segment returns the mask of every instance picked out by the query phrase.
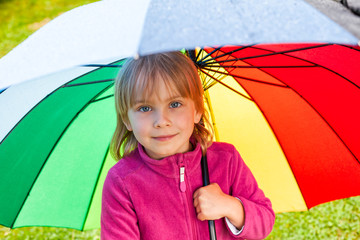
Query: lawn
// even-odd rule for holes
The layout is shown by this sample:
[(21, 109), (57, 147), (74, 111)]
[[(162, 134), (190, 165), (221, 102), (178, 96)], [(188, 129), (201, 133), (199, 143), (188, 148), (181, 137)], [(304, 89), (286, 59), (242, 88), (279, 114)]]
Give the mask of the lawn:
[(0, 58), (4, 55), (34, 32), (51, 20), (62, 13), (81, 5), (93, 2), (96, 0), (0, 0)]
[[(315, 207), (306, 212), (292, 213), (283, 213), (277, 214), (275, 226), (273, 231), (267, 239), (360, 239), (360, 197), (355, 197), (324, 204)], [(55, 17), (66, 11), (86, 3), (94, 2), (96, 0), (0, 0), (0, 57), (2, 57), (32, 33)], [(99, 239), (99, 230), (81, 232), (76, 230), (55, 228), (37, 227), (15, 229), (10, 231), (9, 229), (0, 227), (0, 239), (22, 239)]]
[[(267, 239), (269, 240), (282, 239), (290, 239), (294, 240), (305, 239), (343, 240), (360, 239), (360, 197), (354, 197), (323, 204), (313, 208), (306, 212), (290, 213), (281, 213), (276, 215), (276, 223), (273, 231)], [(100, 239), (100, 230), (94, 230), (83, 232), (69, 229), (38, 227), (32, 227), (30, 228), (22, 228), (11, 230), (4, 228), (0, 228), (0, 239), (14, 240), (35, 239), (43, 240), (60, 239), (81, 239), (85, 240), (96, 239)]]

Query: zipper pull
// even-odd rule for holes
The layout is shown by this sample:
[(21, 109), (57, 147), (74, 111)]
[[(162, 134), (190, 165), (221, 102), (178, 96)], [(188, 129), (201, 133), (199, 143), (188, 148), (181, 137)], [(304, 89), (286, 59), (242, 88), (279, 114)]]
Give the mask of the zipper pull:
[(185, 175), (185, 167), (180, 167), (180, 188), (181, 192), (185, 192), (186, 190)]

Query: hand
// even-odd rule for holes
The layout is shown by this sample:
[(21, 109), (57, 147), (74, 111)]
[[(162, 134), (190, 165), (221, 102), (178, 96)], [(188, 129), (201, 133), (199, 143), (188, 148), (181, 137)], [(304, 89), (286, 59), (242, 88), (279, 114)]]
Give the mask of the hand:
[(194, 206), (196, 209), (197, 214), (197, 218), (202, 221), (205, 220), (214, 220), (222, 218), (227, 217), (233, 225), (239, 229), (243, 226), (244, 222), (244, 211), (241, 202), (237, 199), (231, 196), (224, 193), (216, 182), (209, 185), (198, 189), (194, 193)]

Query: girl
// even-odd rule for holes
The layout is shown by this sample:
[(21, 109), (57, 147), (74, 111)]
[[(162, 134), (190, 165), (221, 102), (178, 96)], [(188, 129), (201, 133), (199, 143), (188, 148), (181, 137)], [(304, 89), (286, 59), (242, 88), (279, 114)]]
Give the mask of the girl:
[[(195, 66), (190, 59), (180, 52), (171, 52), (151, 55), (129, 60), (121, 70), (115, 84), (115, 99), (117, 115), (117, 126), (111, 144), (111, 150), (114, 157), (120, 161), (111, 168), (107, 176), (103, 189), (101, 224), (101, 239), (209, 239), (208, 220), (214, 220), (218, 239), (231, 239), (235, 238), (258, 239), (264, 238), (271, 232), (275, 217), (270, 202), (259, 188), (253, 176), (234, 147), (229, 144), (216, 142), (212, 143), (212, 132), (203, 126), (210, 126), (204, 106), (202, 85)], [(207, 155), (211, 184), (202, 188), (201, 156)]]

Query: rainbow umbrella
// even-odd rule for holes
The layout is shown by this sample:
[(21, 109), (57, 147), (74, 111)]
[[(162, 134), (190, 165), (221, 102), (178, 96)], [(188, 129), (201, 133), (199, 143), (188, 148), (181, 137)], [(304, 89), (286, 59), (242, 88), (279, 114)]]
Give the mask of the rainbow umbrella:
[[(242, 36), (232, 41), (247, 43), (257, 40), (264, 42), (323, 40), (331, 37), (331, 41), (356, 43), (356, 39), (339, 27), (314, 11), (301, 1), (287, 1), (280, 4), (276, 1), (259, 1), (242, 1), (230, 8), (226, 7), (219, 8), (232, 16), (236, 23), (242, 23), (241, 18), (261, 21), (266, 15), (268, 20), (276, 20), (279, 12), (288, 13), (286, 17), (288, 24), (267, 28), (258, 23), (260, 30), (243, 24), (234, 24), (236, 32), (229, 31), (224, 38), (216, 38), (228, 19), (215, 14), (198, 19), (199, 26), (192, 23), (199, 10), (180, 1), (171, 2), (145, 1), (138, 13), (132, 1), (107, 0), (85, 6), (90, 13), (86, 15), (81, 8), (56, 19), (0, 60), (0, 150), (0, 224), (12, 228), (27, 226), (54, 226), (85, 230), (99, 227), (101, 190), (106, 173), (115, 162), (108, 154), (109, 142), (115, 127), (115, 118), (113, 96), (113, 80), (126, 57), (140, 53), (148, 53), (180, 48), (179, 36), (192, 39), (183, 46), (192, 49), (196, 46), (213, 46), (220, 43), (229, 43), (232, 36)], [(359, 71), (353, 68), (359, 61), (359, 48), (350, 45), (316, 44), (274, 44), (265, 45), (249, 45), (208, 48), (189, 52), (199, 69), (207, 95), (207, 104), (212, 113), (211, 118), (217, 130), (216, 140), (232, 142), (241, 153), (267, 195), (272, 201), (277, 212), (303, 210), (324, 202), (359, 194), (357, 187), (359, 180), (359, 129), (356, 125), (359, 118), (355, 104), (359, 102)], [(125, 28), (131, 30), (124, 22), (119, 11), (139, 21), (140, 30), (144, 25), (144, 32), (138, 31), (128, 39), (127, 31), (113, 35), (113, 30)], [(203, 22), (207, 23), (213, 16), (220, 16), (214, 27), (217, 31), (201, 32)], [(79, 27), (94, 27), (93, 31), (77, 34)], [(191, 1), (194, 5), (209, 4), (209, 1)], [(277, 11), (268, 11), (271, 3), (278, 7)], [(156, 11), (160, 5), (164, 8), (164, 15)], [(229, 1), (211, 0), (214, 5)], [(273, 34), (280, 29), (284, 30), (286, 34)], [(173, 28), (163, 28), (169, 21)], [(150, 4), (148, 15), (142, 15)], [(131, 8), (122, 8), (125, 1)], [(307, 21), (315, 16), (317, 21)], [(219, 10), (209, 9), (211, 14)], [(175, 25), (180, 31), (173, 31)], [(78, 67), (72, 66), (87, 63)], [(71, 22), (71, 27), (65, 24)]]
[[(359, 111), (356, 111), (360, 98), (359, 80), (360, 70), (353, 67), (360, 59), (359, 47), (329, 44), (273, 44), (269, 45), (232, 46), (204, 49), (190, 52), (202, 78), (212, 122), (216, 129), (216, 140), (229, 142), (235, 145), (253, 172), (261, 187), (272, 202), (276, 212), (305, 210), (319, 204), (337, 199), (359, 195), (360, 173), (360, 142)], [(0, 214), (1, 224), (9, 227), (32, 226), (50, 226), (69, 227), (82, 230), (99, 227), (100, 198), (103, 181), (108, 169), (116, 162), (108, 155), (108, 145), (115, 126), (113, 91), (113, 80), (122, 64), (121, 60), (106, 65), (77, 68), (14, 86), (0, 94), (3, 99), (17, 99), (10, 107), (19, 116), (15, 126), (0, 144), (1, 170), (1, 203), (4, 207)], [(48, 88), (41, 92), (32, 92), (40, 86)]]

